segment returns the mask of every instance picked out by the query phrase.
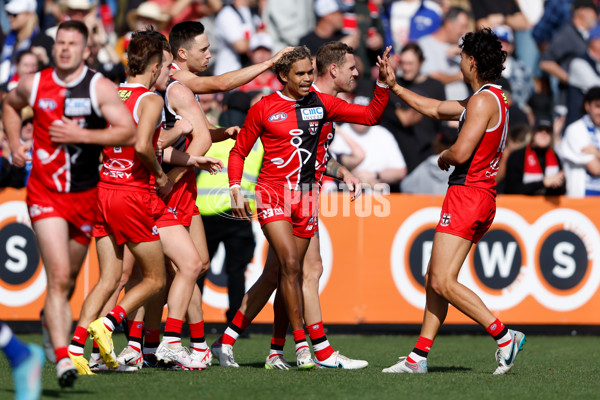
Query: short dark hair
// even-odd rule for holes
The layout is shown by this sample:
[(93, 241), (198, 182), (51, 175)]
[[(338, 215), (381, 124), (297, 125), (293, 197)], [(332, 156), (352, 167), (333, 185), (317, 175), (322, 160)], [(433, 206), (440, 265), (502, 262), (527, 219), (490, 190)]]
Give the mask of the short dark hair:
[(326, 73), (328, 68), (331, 64), (343, 65), (346, 61), (345, 58), (346, 54), (354, 54), (354, 49), (345, 43), (337, 41), (329, 42), (320, 47), (316, 55), (316, 66), (318, 75), (322, 75)]
[(42, 64), (33, 51), (29, 50), (24, 50), (18, 54), (15, 61), (15, 65), (18, 65), (26, 55), (31, 55), (37, 58), (37, 68), (38, 72), (42, 67)]
[(87, 27), (83, 22), (75, 20), (70, 20), (62, 22), (58, 25), (57, 34), (61, 30), (73, 30), (77, 31), (83, 35), (84, 39), (84, 44), (87, 46), (89, 34)]
[(421, 48), (418, 44), (413, 42), (414, 43), (409, 43), (407, 44), (401, 49), (400, 54), (402, 54), (408, 51), (414, 51), (417, 56), (418, 60), (422, 63), (425, 59), (423, 54), (423, 50)]
[(593, 101), (600, 100), (600, 87), (596, 86), (594, 86), (587, 91), (584, 96), (584, 103), (588, 103)]
[(502, 51), (502, 45), (499, 39), (491, 29), (486, 27), (476, 31), (465, 34), (459, 46), (465, 54), (474, 58), (477, 64), (477, 69), (478, 77), (484, 82), (494, 82), (500, 78), (507, 55), (506, 51)]
[(188, 49), (192, 40), (205, 32), (205, 27), (200, 21), (185, 21), (177, 24), (172, 27), (169, 34), (169, 40), (173, 57), (177, 58), (177, 52), (181, 47)]
[(127, 57), (128, 61), (127, 66), (127, 75), (134, 76), (143, 74), (151, 63), (155, 61), (162, 64), (163, 50), (163, 46), (160, 40), (151, 31), (144, 30), (134, 32), (130, 41), (127, 47)]
[(298, 61), (306, 58), (311, 59), (311, 54), (309, 49), (305, 46), (297, 46), (291, 51), (283, 55), (273, 68), (273, 70), (279, 81), (283, 84), (285, 84), (280, 75), (282, 74), (287, 77), (291, 69), (293, 64)]

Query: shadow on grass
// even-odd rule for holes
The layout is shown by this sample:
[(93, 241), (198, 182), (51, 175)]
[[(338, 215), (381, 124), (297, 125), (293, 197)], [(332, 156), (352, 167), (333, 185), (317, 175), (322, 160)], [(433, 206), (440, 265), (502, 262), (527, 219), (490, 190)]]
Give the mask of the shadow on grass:
[(465, 367), (459, 366), (438, 366), (436, 367), (429, 367), (428, 370), (429, 373), (458, 373), (472, 370), (472, 368)]
[(42, 394), (43, 397), (56, 398), (78, 398), (83, 395), (91, 395), (95, 393), (87, 390), (73, 390), (68, 388), (66, 389), (55, 389), (57, 390), (49, 389), (43, 389)]

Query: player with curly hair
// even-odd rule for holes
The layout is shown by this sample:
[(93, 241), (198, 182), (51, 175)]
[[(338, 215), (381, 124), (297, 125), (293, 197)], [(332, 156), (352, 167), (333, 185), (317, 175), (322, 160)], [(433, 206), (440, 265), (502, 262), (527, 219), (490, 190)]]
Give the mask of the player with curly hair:
[(390, 89), (410, 106), (424, 115), (440, 120), (459, 120), (459, 135), (455, 144), (440, 154), (437, 164), (441, 170), (448, 170), (451, 164), (456, 167), (449, 179), (449, 186), (443, 205), (433, 242), (433, 247), (425, 282), (426, 300), (423, 323), (419, 337), (412, 352), (390, 367), (382, 370), (386, 373), (427, 373), (427, 357), (438, 331), (445, 319), (449, 303), (482, 326), (497, 342), (496, 358), (498, 365), (494, 375), (503, 374), (510, 370), (525, 341), (524, 333), (509, 329), (493, 315), (476, 294), (457, 280), (458, 274), (472, 246), (478, 242), (491, 226), (496, 210), (496, 176), (508, 133), (508, 102), (500, 86), (493, 84), (501, 75), (506, 56), (496, 35), (488, 27), (474, 32), (466, 33), (461, 44), (461, 68), (465, 83), (473, 89), (474, 94), (463, 101), (441, 101), (421, 96), (397, 84), (392, 70), (388, 63), (388, 82)]

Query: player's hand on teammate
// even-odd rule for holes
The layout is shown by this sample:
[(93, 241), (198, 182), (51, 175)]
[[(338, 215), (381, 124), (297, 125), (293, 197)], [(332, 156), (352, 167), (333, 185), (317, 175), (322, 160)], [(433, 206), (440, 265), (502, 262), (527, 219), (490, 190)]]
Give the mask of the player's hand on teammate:
[(384, 83), (389, 85), (388, 81), (389, 69), (387, 68), (387, 64), (389, 56), (392, 46), (387, 46), (384, 52), (381, 56), (377, 55), (377, 62), (376, 64), (379, 69), (379, 73), (378, 80), (380, 83)]
[(238, 126), (233, 126), (226, 128), (224, 132), (225, 132), (226, 136), (234, 140), (236, 139), (239, 132), (241, 128)]
[(390, 90), (393, 90), (394, 86), (397, 85), (396, 77), (395, 74), (394, 70), (393, 61), (392, 63), (389, 57), (383, 60), (382, 60), (385, 66), (386, 72), (386, 79), (385, 83), (388, 85)]
[(51, 123), (49, 129), (50, 139), (55, 143), (85, 143), (85, 135), (83, 134), (83, 130), (78, 123), (68, 118), (63, 116), (61, 120), (56, 120)]
[(449, 150), (445, 150), (439, 155), (438, 160), (438, 166), (441, 170), (446, 171), (448, 171), (450, 167), (450, 163), (449, 165), (443, 158), (444, 154)]
[(157, 152), (161, 151), (170, 146), (178, 140), (180, 136), (191, 134), (193, 127), (190, 121), (182, 118), (178, 118), (174, 125), (171, 129), (161, 129), (160, 135), (157, 144)]
[(223, 164), (221, 160), (212, 157), (200, 156), (192, 156), (189, 160), (193, 163), (189, 166), (192, 166), (198, 169), (209, 172), (212, 175), (216, 174), (223, 169)]
[(293, 50), (295, 48), (293, 47), (289, 46), (284, 48), (277, 53), (270, 59), (271, 63), (271, 67), (272, 67), (287, 53)]
[(232, 213), (234, 217), (245, 220), (250, 221), (250, 216), (252, 215), (252, 211), (248, 201), (242, 193), (241, 189), (238, 185), (238, 187), (233, 187), (230, 192), (232, 204)]
[(155, 179), (156, 183), (156, 187), (157, 193), (162, 199), (164, 199), (168, 196), (172, 189), (174, 184), (171, 180), (167, 175), (163, 173), (158, 177)]

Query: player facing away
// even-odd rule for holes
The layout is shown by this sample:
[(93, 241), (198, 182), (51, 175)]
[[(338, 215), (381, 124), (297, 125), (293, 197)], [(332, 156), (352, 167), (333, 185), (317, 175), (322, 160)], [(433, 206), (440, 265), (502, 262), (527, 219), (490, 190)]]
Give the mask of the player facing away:
[(86, 26), (77, 20), (60, 23), (52, 53), (55, 66), (21, 79), (16, 89), (10, 92), (4, 106), (4, 126), (7, 133), (15, 165), (24, 166), (27, 150), (18, 139), (21, 126), (20, 110), (29, 104), (34, 110), (33, 165), (27, 188), (27, 205), (47, 276), (47, 294), (44, 307), (46, 320), (57, 363), (57, 377), (61, 386), (72, 386), (78, 372), (69, 357), (67, 348), (72, 322), (72, 318), (68, 300), (74, 288), (75, 279), (85, 257), (97, 211), (96, 207), (99, 157), (102, 146), (132, 145), (135, 141), (135, 127), (127, 109), (121, 101), (113, 84), (107, 79), (87, 68), (84, 61), (89, 52), (87, 45), (88, 33)]
[[(330, 344), (324, 331), (319, 299), (318, 285), (323, 269), (318, 236), (318, 224), (314, 225), (315, 234), (311, 239), (302, 266), (302, 285), (304, 322), (309, 333), (315, 354), (315, 362), (318, 367), (329, 368), (359, 369), (367, 366), (368, 362), (361, 360), (353, 360), (335, 351)], [(220, 365), (234, 367), (238, 366), (233, 357), (233, 345), (240, 334), (262, 309), (277, 286), (280, 265), (274, 250), (270, 247), (262, 274), (244, 297), (242, 305), (236, 314), (236, 320), (230, 323), (226, 334), (213, 344), (213, 351), (219, 355)], [(310, 90), (334, 96), (341, 92), (351, 92), (356, 85), (358, 74), (352, 48), (342, 42), (330, 42), (320, 48), (316, 56), (318, 73), (316, 82), (312, 86)], [(358, 179), (329, 156), (327, 149), (333, 139), (334, 131), (334, 123), (327, 123), (323, 125), (316, 156), (316, 170), (315, 183), (320, 187), (324, 174), (342, 180), (353, 190), (355, 196), (360, 194), (361, 189)], [(265, 369), (290, 369), (291, 365), (283, 358), (283, 349), (288, 326), (288, 321), (280, 291), (275, 298), (275, 319), (270, 353), (265, 362)], [(370, 104), (376, 116), (380, 116), (385, 108), (376, 108), (384, 103), (375, 101)], [(363, 108), (363, 113), (367, 113), (367, 107), (352, 105), (351, 107)], [(388, 92), (381, 89), (381, 94)]]
[(449, 179), (449, 184), (434, 237), (432, 252), (425, 281), (426, 301), (421, 332), (413, 351), (406, 357), (401, 357), (397, 363), (382, 371), (386, 373), (427, 373), (427, 357), (440, 327), (444, 321), (450, 304), (482, 326), (496, 340), (498, 347), (496, 353), (497, 367), (493, 374), (504, 374), (510, 370), (519, 351), (523, 348), (525, 337), (523, 333), (509, 329), (494, 316), (475, 293), (457, 281), (460, 269), (473, 245), (477, 243), (490, 227), (494, 218), (496, 209), (496, 190), (495, 177), (508, 134), (508, 104), (501, 87), (491, 84), (500, 77), (506, 56), (496, 35), (488, 28), (465, 34), (461, 43), (461, 69), (465, 81), (474, 91), (473, 95), (463, 101), (440, 101), (421, 96), (404, 88), (397, 84), (392, 69), (387, 62), (389, 88), (410, 106), (421, 113), (432, 118), (447, 120), (459, 120), (459, 134), (456, 143), (441, 153), (438, 159), (438, 166), (443, 170), (448, 170), (451, 164), (456, 167)]
[[(281, 265), (279, 287), (283, 297), (296, 345), (297, 365), (299, 369), (315, 368), (307, 342), (302, 319), (301, 266), (314, 230), (318, 208), (318, 190), (315, 186), (315, 169), (318, 146), (323, 132), (323, 126), (334, 121), (355, 121), (366, 124), (376, 124), (379, 116), (372, 109), (356, 108), (344, 101), (322, 93), (311, 91), (314, 74), (309, 51), (306, 47), (298, 47), (284, 55), (275, 67), (275, 72), (284, 87), (281, 91), (265, 97), (251, 108), (230, 155), (228, 169), (234, 217), (249, 218), (249, 205), (240, 189), (244, 160), (259, 136), (265, 149), (262, 167), (255, 190), (258, 218), (267, 239)], [(241, 318), (234, 318), (233, 325), (212, 348), (221, 361), (231, 352), (231, 339), (237, 338), (238, 332), (251, 322), (241, 314)], [(385, 107), (389, 96), (386, 84), (378, 84), (375, 97), (380, 107)], [(381, 81), (386, 81), (386, 69), (382, 68)]]

